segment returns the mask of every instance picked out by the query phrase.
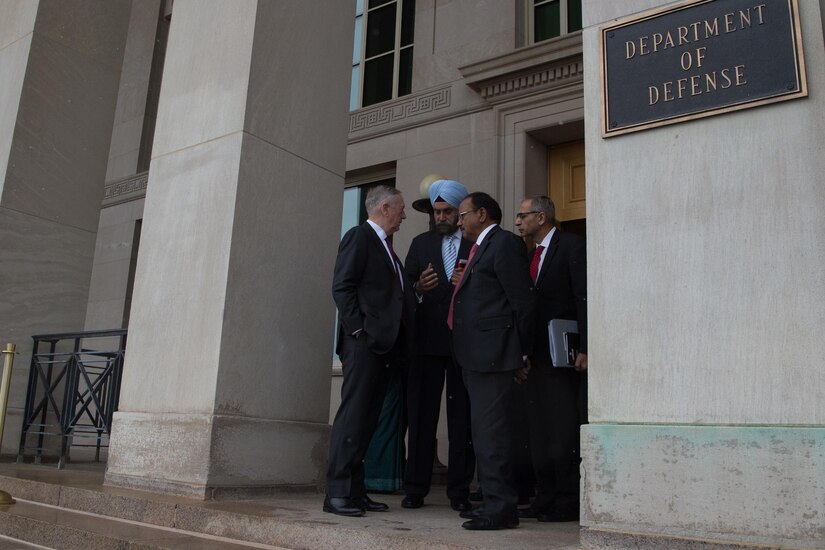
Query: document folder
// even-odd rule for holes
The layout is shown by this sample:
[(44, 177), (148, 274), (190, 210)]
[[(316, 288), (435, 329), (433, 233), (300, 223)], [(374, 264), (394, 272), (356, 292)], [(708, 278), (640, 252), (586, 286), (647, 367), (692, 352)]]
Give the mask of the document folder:
[(573, 320), (557, 319), (553, 319), (548, 323), (548, 327), (550, 351), (551, 360), (554, 367), (573, 367), (576, 357), (579, 352), (579, 335), (577, 322)]

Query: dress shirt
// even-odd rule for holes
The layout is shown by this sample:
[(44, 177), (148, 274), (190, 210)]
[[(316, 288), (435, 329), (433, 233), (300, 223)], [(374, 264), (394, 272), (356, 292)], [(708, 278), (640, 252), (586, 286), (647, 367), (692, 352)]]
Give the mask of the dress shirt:
[(398, 263), (390, 251), (386, 240), (388, 236), (384, 230), (376, 223), (368, 219), (367, 222), (374, 230), (380, 239), (391, 262), (395, 266), (394, 270), (397, 274), (403, 291), (404, 285), (402, 271)]

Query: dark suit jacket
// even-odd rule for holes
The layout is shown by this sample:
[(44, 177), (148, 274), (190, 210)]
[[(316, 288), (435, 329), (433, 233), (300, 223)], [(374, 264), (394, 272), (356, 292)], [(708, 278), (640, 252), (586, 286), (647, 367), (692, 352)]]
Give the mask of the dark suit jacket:
[[(339, 354), (342, 335), (350, 335), (360, 329), (364, 330), (369, 350), (377, 354), (385, 354), (393, 348), (402, 326), (401, 319), (403, 309), (406, 316), (403, 325), (406, 332), (407, 354), (412, 345), (413, 337), (413, 317), (415, 309), (415, 299), (410, 282), (405, 280), (403, 293), (386, 249), (373, 228), (366, 222), (346, 232), (340, 243), (334, 273), (332, 291), (340, 315), (339, 336)], [(397, 259), (402, 275), (404, 268)]]
[[(422, 302), (418, 304), (416, 311), (416, 353), (420, 355), (451, 356), (449, 329), (446, 323), (453, 287), (447, 277), (442, 256), (442, 244), (443, 236), (436, 231), (432, 230), (421, 234), (413, 239), (405, 261), (409, 281), (416, 282), (430, 262), (438, 275), (438, 286), (423, 295)], [(456, 259), (467, 259), (472, 243), (462, 238)]]
[(526, 251), (522, 239), (496, 225), (486, 236), (468, 265), (456, 293), (453, 316), (453, 342), (456, 359), (463, 369), (481, 372), (493, 372), (514, 370), (523, 367), (522, 355), (532, 354), (536, 309), (535, 295), (532, 288)]
[[(581, 352), (587, 353), (586, 247), (584, 237), (567, 233), (560, 233), (557, 229), (552, 237), (535, 284), (539, 304), (535, 346), (533, 361), (539, 366), (551, 366), (549, 351), (549, 337), (547, 327), (548, 322), (553, 319), (568, 319), (577, 321), (580, 333)], [(528, 255), (532, 258), (533, 251)]]

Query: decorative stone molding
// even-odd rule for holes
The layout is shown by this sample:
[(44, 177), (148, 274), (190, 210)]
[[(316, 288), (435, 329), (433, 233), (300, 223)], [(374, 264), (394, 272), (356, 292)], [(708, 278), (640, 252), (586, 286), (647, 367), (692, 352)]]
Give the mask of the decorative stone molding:
[(428, 91), (415, 95), (408, 96), (370, 108), (361, 109), (350, 114), (349, 133), (366, 130), (394, 122), (403, 121), (425, 113), (430, 113), (450, 106), (451, 100), (451, 89), (450, 86)]
[(107, 183), (105, 187), (104, 197), (102, 203), (104, 208), (130, 201), (144, 198), (148, 181), (148, 170), (126, 178)]
[(528, 74), (520, 75), (498, 81), (493, 81), (480, 86), (477, 90), (485, 100), (491, 101), (500, 96), (519, 94), (532, 91), (536, 88), (546, 88), (570, 78), (583, 75), (583, 65), (581, 60), (548, 68)]
[(519, 49), (511, 53), (465, 66), (459, 69), (467, 85), (474, 89), (486, 100), (492, 104), (582, 81), (583, 77), (582, 33), (574, 33), (541, 44)]

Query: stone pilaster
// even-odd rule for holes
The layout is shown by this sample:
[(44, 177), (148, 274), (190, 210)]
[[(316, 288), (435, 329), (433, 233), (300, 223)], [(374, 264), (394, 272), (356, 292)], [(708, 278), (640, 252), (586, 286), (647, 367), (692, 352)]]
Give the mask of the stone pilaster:
[(254, 492), (280, 486), (316, 485), (325, 467), (334, 308), (329, 289), (340, 227), (340, 205), (344, 174), (347, 121), (348, 60), (352, 42), (352, 25), (340, 23), (354, 17), (354, 3), (335, 0), (320, 2), (253, 0), (213, 3), (207, 11), (198, 0), (176, 0), (172, 18), (148, 185), (130, 322), (130, 334), (119, 411), (115, 417), (106, 483), (204, 497)]
[(126, 34), (131, 2), (127, 0), (106, 2), (41, 0), (0, 2), (0, 198), (0, 290), (0, 341), (17, 343), (18, 356), (12, 386), (2, 452), (17, 452), (33, 333), (80, 331), (83, 327), (95, 241)]

